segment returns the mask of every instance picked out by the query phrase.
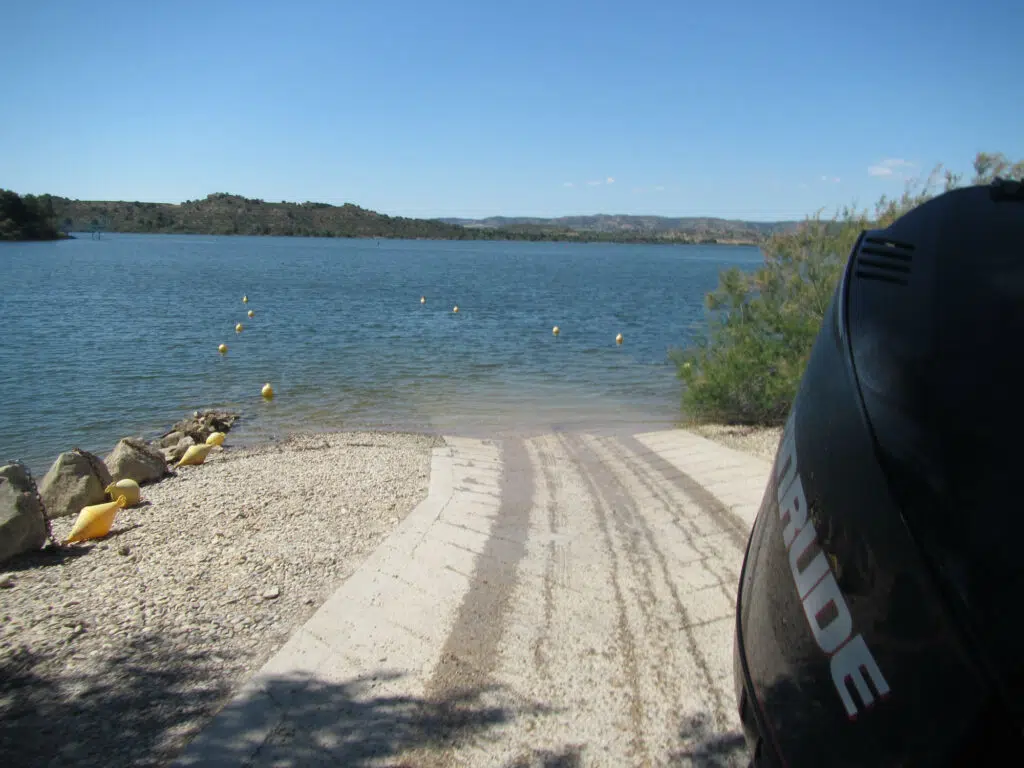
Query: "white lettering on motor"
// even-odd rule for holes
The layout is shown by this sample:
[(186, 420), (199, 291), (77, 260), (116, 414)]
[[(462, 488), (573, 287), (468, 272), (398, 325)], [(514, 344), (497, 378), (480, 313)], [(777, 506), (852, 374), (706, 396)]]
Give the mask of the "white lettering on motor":
[(779, 512), (780, 520), (787, 520), (783, 533), (784, 544), (788, 547), (792, 544), (797, 532), (806, 524), (807, 507), (801, 478), (797, 474), (787, 493), (779, 498)]
[(859, 709), (848, 687), (851, 681), (865, 709), (876, 701), (867, 683), (871, 682), (880, 697), (885, 695), (891, 690), (862, 636), (854, 633), (852, 616), (825, 555), (821, 550), (802, 570), (798, 563), (818, 537), (812, 520), (808, 521), (808, 506), (799, 472), (795, 442), (795, 411), (792, 411), (786, 424), (782, 447), (779, 454), (776, 489), (779, 519), (784, 526), (782, 533), (795, 586), (814, 640), (822, 652), (831, 657), (830, 666), (833, 683), (849, 717), (856, 718)]
[(858, 710), (847, 688), (847, 679), (852, 681), (865, 707), (872, 706), (874, 699), (861, 670), (865, 671), (881, 697), (888, 694), (890, 689), (862, 636), (858, 634), (832, 657), (830, 666), (834, 685), (839, 694), (850, 717), (854, 717)]
[[(852, 617), (831, 571), (828, 573), (806, 597), (803, 601), (804, 612), (819, 648), (825, 653), (830, 655), (836, 652), (850, 636), (853, 628)], [(825, 625), (821, 625), (819, 617), (831, 605), (836, 613)]]
[(789, 562), (801, 600), (805, 600), (811, 590), (818, 584), (829, 569), (828, 563), (824, 553), (819, 551), (809, 565), (801, 571), (798, 566), (798, 560), (815, 540), (815, 531), (812, 525), (805, 525), (792, 543), (789, 550)]

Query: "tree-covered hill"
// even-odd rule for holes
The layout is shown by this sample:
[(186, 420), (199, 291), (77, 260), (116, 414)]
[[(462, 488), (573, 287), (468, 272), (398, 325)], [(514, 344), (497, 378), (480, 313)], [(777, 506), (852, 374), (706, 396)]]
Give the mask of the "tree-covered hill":
[(0, 189), (0, 240), (57, 240), (61, 235), (54, 221), (53, 199), (47, 195), (37, 197), (32, 195), (21, 196), (12, 191)]

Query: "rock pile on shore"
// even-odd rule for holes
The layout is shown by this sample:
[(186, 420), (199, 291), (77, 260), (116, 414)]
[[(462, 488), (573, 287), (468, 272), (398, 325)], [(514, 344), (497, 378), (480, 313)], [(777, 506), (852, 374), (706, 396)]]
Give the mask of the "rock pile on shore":
[(26, 468), (16, 464), (0, 465), (0, 563), (19, 553), (41, 548), (46, 541), (50, 520), (77, 514), (84, 507), (110, 500), (105, 489), (114, 481), (131, 479), (142, 485), (159, 481), (172, 472), (169, 465), (178, 461), (190, 446), (202, 443), (214, 432), (228, 433), (239, 417), (237, 413), (203, 409), (179, 421), (157, 439), (149, 442), (140, 437), (126, 437), (120, 440), (105, 460), (87, 451), (77, 448), (61, 453), (38, 485)]
[(193, 416), (179, 421), (153, 444), (162, 452), (167, 462), (172, 463), (178, 461), (190, 446), (204, 443), (211, 433), (218, 432), (228, 432), (238, 417), (234, 412), (208, 410), (194, 412)]

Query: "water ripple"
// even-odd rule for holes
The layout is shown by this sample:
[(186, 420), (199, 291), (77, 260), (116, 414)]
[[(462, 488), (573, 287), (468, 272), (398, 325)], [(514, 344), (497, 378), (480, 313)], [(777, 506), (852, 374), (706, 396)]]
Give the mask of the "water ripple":
[[(761, 255), (752, 248), (503, 243), (373, 242), (269, 238), (114, 235), (98, 241), (0, 245), (6, 280), (0, 292), (0, 325), (6, 332), (0, 351), (0, 459), (25, 458), (34, 472), (44, 472), (57, 453), (76, 445), (104, 454), (125, 434), (154, 434), (196, 407), (230, 407), (244, 413), (233, 442), (304, 428), (387, 428), (482, 433), (552, 424), (670, 424), (678, 413), (679, 385), (666, 354), (685, 342), (704, 319), (703, 299), (723, 267), (756, 267)], [(258, 394), (264, 381), (272, 381), (277, 395), (269, 404)], [(220, 342), (230, 347), (226, 357), (216, 352)]]

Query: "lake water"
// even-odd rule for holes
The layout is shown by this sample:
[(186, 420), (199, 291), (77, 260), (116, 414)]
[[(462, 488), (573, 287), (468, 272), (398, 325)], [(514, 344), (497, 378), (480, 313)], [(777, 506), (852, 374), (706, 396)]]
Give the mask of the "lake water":
[[(678, 420), (680, 387), (667, 352), (686, 343), (705, 322), (703, 299), (724, 267), (757, 268), (761, 253), (750, 247), (410, 241), (135, 235), (106, 235), (95, 241), (87, 234), (63, 243), (0, 244), (0, 462), (21, 458), (39, 477), (61, 451), (77, 446), (105, 455), (123, 435), (154, 436), (196, 408), (236, 408), (243, 416), (229, 440), (236, 445), (298, 431), (373, 428), (479, 434), (561, 427), (666, 427)], [(259, 394), (263, 383), (271, 382), (277, 396), (267, 403)], [(224, 357), (216, 349), (221, 342), (230, 348)]]

